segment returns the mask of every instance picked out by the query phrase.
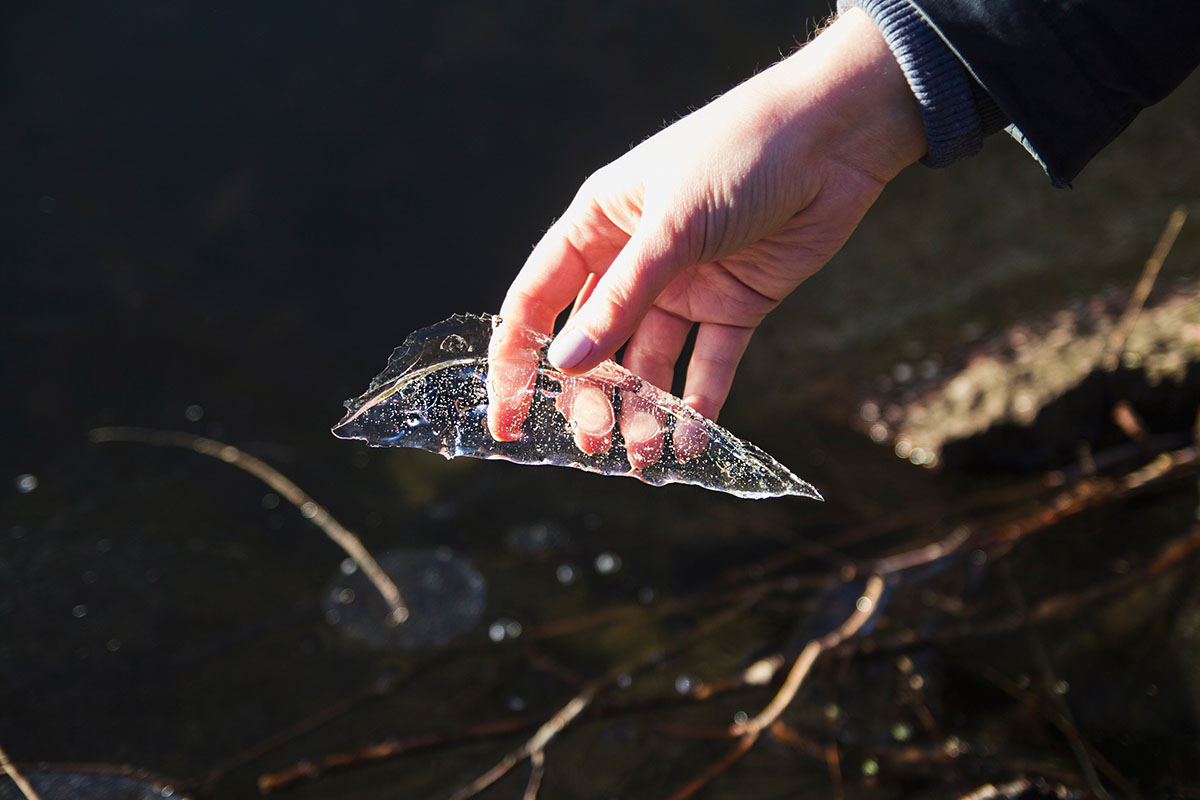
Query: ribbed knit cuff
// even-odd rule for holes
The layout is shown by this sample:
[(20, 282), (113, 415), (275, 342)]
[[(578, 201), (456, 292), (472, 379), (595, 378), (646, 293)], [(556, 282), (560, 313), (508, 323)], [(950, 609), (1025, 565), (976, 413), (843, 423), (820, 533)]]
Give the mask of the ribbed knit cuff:
[(919, 105), (925, 128), (928, 150), (921, 162), (932, 167), (944, 167), (980, 151), (985, 133), (977, 92), (987, 104), (989, 128), (997, 123), (992, 113), (999, 114), (999, 109), (968, 72), (961, 62), (914, 5), (906, 0), (838, 0), (839, 13), (850, 7), (860, 7), (878, 27), (897, 60)]

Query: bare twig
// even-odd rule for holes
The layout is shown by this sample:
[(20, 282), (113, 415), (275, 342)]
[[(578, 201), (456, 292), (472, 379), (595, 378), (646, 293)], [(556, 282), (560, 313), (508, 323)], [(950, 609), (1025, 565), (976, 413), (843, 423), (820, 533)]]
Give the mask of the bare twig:
[(367, 688), (352, 696), (345, 698), (274, 734), (249, 747), (232, 757), (208, 769), (197, 783), (205, 792), (210, 792), (230, 772), (301, 736), (311, 732), (357, 708), (367, 702), (381, 698), (391, 693), (403, 677), (389, 674), (376, 678)]
[(537, 796), (544, 774), (544, 750), (537, 750), (530, 754), (531, 771), (522, 800), (536, 800)]
[(1110, 336), (1103, 364), (1104, 368), (1111, 373), (1118, 365), (1130, 332), (1135, 325), (1164, 262), (1174, 244), (1187, 216), (1187, 209), (1181, 205), (1173, 210), (1150, 256), (1145, 263), (1142, 274), (1129, 299), (1126, 308)]
[(735, 722), (729, 730), (732, 735), (741, 736), (756, 735), (775, 721), (791, 702), (820, 654), (838, 645), (855, 635), (862, 626), (874, 615), (884, 588), (884, 579), (878, 575), (872, 575), (868, 580), (863, 594), (857, 602), (855, 611), (837, 628), (822, 636), (809, 641), (795, 661), (779, 691), (767, 706), (754, 717), (742, 722)]
[(333, 518), (331, 514), (283, 474), (260, 459), (233, 446), (208, 438), (177, 431), (167, 431), (133, 427), (102, 427), (89, 431), (89, 439), (95, 443), (120, 442), (133, 442), (178, 447), (221, 460), (256, 477), (281, 495), (307, 519), (319, 528), (348, 555), (369, 579), (391, 610), (389, 621), (394, 626), (408, 620), (409, 611), (397, 586), (365, 548), (357, 537)]
[(633, 663), (611, 671), (605, 677), (588, 684), (561, 709), (539, 728), (531, 738), (503, 758), (494, 766), (482, 775), (450, 796), (450, 800), (465, 800), (474, 796), (510, 770), (523, 759), (543, 750), (555, 736), (580, 715), (602, 690), (614, 685), (621, 676), (634, 674), (664, 660), (668, 653), (680, 650), (706, 633), (727, 623), (761, 600), (764, 590), (744, 594), (739, 603), (701, 624), (667, 648), (654, 648)]
[[(834, 800), (844, 800), (845, 796), (844, 782), (842, 775), (841, 758), (836, 736), (830, 735), (826, 742), (824, 753), (824, 759), (833, 789)], [(771, 729), (774, 731), (775, 725)]]
[(724, 755), (692, 779), (683, 787), (669, 796), (669, 800), (685, 800), (693, 796), (713, 779), (724, 772), (750, 750), (758, 738), (759, 731), (755, 731), (739, 738), (731, 749)]
[(3, 748), (0, 748), (0, 768), (13, 782), (18, 788), (27, 800), (40, 800), (40, 796), (28, 781), (10, 760)]
[(474, 796), (497, 780), (526, 758), (533, 758), (534, 754), (541, 754), (553, 738), (566, 727), (587, 708), (595, 697), (595, 687), (587, 687), (574, 697), (547, 721), (521, 746), (509, 753), (490, 769), (468, 784), (450, 795), (450, 800), (464, 800)]

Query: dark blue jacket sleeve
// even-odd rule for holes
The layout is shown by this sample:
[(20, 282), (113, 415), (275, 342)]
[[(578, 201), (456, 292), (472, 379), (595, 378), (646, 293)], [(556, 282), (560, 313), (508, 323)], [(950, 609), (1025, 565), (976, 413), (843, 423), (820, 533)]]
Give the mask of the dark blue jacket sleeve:
[(910, 0), (1011, 122), (1010, 130), (1043, 165), (1055, 185), (1064, 186), (1144, 108), (1164, 98), (1200, 64), (1200, 2), (1192, 0)]

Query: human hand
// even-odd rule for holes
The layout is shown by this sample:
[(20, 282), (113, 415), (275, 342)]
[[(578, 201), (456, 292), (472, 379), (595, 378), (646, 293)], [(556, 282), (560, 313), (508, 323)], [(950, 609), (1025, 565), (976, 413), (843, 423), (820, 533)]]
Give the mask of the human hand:
[[(755, 328), (798, 284), (818, 270), (843, 244), (889, 179), (925, 152), (924, 131), (916, 101), (883, 38), (865, 14), (855, 9), (843, 14), (808, 46), (652, 137), (587, 179), (564, 214), (541, 239), (512, 285), (499, 312), (502, 320), (549, 334), (559, 313), (576, 299), (575, 313), (548, 350), (549, 362), (570, 375), (586, 374), (627, 342), (623, 365), (649, 382), (669, 391), (675, 365), (693, 325), (698, 325), (683, 398), (697, 412), (715, 419), (728, 394), (736, 368)], [(529, 405), (536, 361), (512, 346), (503, 323), (492, 340), (488, 383), (490, 431), (499, 440), (518, 439)], [(664, 431), (646, 410), (623, 394), (618, 424), (634, 469), (658, 460)], [(598, 452), (612, 426), (613, 413), (591, 397), (583, 414), (573, 402), (559, 408), (576, 426), (576, 442), (584, 452)], [(673, 444), (681, 460), (695, 449), (694, 431), (677, 427)], [(609, 425), (606, 432), (580, 428)]]

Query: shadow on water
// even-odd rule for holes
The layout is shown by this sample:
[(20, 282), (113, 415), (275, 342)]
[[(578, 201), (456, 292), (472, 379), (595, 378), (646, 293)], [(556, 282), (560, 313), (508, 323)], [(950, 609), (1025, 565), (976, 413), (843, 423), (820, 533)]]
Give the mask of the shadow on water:
[[(1033, 427), (996, 428), (968, 444), (979, 458), (1005, 456), (1003, 473), (960, 471), (952, 444), (939, 470), (920, 469), (862, 433), (861, 402), (1021, 319), (1133, 283), (1171, 207), (1193, 212), (1163, 272), (1163, 284), (1200, 273), (1197, 79), (1143, 117), (1066, 192), (1053, 191), (1018, 146), (999, 139), (954, 171), (909, 170), (889, 189), (846, 249), (767, 322), (753, 344), (721, 422), (814, 482), (828, 500), (747, 502), (686, 487), (655, 488), (575, 472), (362, 448), (327, 435), (340, 408), (408, 332), (458, 311), (493, 311), (528, 248), (586, 175), (634, 142), (788, 50), (822, 8), (795, 3), (543, 4), (459, 2), (437, 6), (291, 4), (287, 14), (176, 3), (8, 11), (1, 49), (15, 123), (5, 132), (7, 268), (0, 272), (4, 390), (0, 395), (0, 745), (43, 797), (260, 796), (260, 786), (294, 797), (447, 797), (538, 736), (548, 743), (479, 795), (516, 797), (537, 777), (543, 797), (959, 797), (992, 782), (1012, 796), (1200, 796), (1200, 627), (1194, 392), (1145, 393), (1128, 369), (1102, 387), (1089, 378)], [(105, 425), (144, 425), (226, 440), (278, 468), (324, 503), (396, 575), (424, 580), (425, 646), (378, 646), (357, 574), (340, 551), (275, 492), (222, 462), (169, 448), (89, 444), (87, 431)], [(1105, 417), (1083, 464), (1078, 445), (1099, 390), (1134, 407), (1151, 445), (1128, 447), (1132, 428)], [(786, 681), (803, 653), (820, 654), (794, 686)], [(15, 783), (0, 777), (0, 798), (20, 797)]]

